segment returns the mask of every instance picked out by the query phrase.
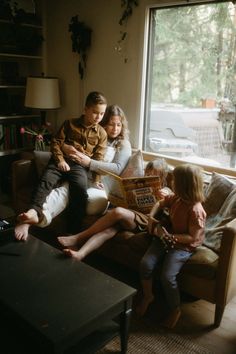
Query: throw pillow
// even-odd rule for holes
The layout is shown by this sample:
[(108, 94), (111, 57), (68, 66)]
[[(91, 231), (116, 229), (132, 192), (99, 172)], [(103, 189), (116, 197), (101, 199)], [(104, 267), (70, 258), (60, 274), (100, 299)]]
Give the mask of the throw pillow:
[(217, 214), (220, 208), (224, 202), (226, 198), (230, 193), (236, 186), (231, 180), (222, 175), (221, 175), (214, 172), (213, 171), (211, 181), (208, 188), (207, 187), (206, 195), (206, 199), (203, 205), (206, 212), (208, 216), (215, 215)]
[(144, 175), (144, 167), (143, 156), (141, 150), (139, 150), (133, 154), (130, 158), (125, 168), (121, 174), (120, 177), (124, 178), (131, 177), (143, 177)]
[(231, 192), (225, 200), (217, 215), (213, 215), (207, 218), (205, 230), (205, 236), (204, 245), (212, 249), (216, 252), (220, 252), (221, 241), (224, 229), (227, 223), (236, 218), (236, 188), (231, 191)]
[(41, 151), (35, 150), (34, 152), (35, 162), (37, 171), (39, 178), (42, 175), (43, 171), (47, 165), (49, 160), (51, 157), (51, 152), (45, 151)]

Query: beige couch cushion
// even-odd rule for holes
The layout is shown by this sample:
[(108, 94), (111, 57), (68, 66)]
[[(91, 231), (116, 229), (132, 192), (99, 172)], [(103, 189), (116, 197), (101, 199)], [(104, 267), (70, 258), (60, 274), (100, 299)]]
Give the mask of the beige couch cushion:
[(196, 251), (185, 264), (183, 268), (184, 272), (186, 272), (189, 274), (193, 273), (196, 276), (207, 279), (214, 279), (216, 274), (218, 263), (219, 256), (212, 250), (204, 246), (199, 246)]

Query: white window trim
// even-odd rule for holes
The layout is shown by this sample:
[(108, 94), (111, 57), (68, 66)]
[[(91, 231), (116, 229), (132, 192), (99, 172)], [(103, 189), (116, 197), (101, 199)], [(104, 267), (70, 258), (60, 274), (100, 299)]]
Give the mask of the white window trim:
[[(143, 40), (142, 76), (141, 83), (141, 93), (140, 116), (140, 121), (138, 139), (138, 148), (142, 151), (143, 139), (143, 129), (145, 109), (146, 84), (147, 76), (147, 63), (148, 45), (149, 25), (150, 19), (149, 17), (150, 9), (155, 8), (159, 8), (172, 7), (181, 5), (185, 5), (209, 3), (216, 3), (220, 1), (210, 0), (206, 1), (206, 0), (192, 0), (186, 1), (188, 0), (180, 1), (164, 1), (161, 3), (148, 5), (145, 9), (144, 33)], [(236, 178), (236, 169), (232, 168), (226, 168), (201, 164), (192, 162), (190, 163), (196, 165), (203, 167), (205, 171), (210, 172), (210, 173), (215, 172), (230, 176), (231, 177)], [(166, 158), (167, 163), (176, 166), (181, 163), (185, 163), (184, 159), (173, 158), (169, 156), (161, 155), (154, 153), (143, 151), (143, 156), (146, 161), (152, 160), (156, 157)], [(228, 2), (231, 0), (221, 0), (221, 2)]]

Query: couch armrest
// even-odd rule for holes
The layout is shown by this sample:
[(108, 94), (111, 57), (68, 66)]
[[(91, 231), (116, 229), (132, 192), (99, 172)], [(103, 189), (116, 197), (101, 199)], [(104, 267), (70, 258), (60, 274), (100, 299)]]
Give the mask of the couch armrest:
[(22, 159), (21, 160), (17, 160), (12, 163), (12, 194), (14, 206), (15, 210), (19, 210), (19, 206), (21, 202), (19, 199), (19, 194), (23, 191), (28, 190), (31, 192), (37, 181), (37, 172), (34, 160)]
[(224, 226), (224, 228), (221, 243), (219, 261), (218, 269), (217, 274), (216, 291), (216, 295), (217, 303), (226, 304), (236, 295), (236, 279), (235, 275), (236, 269), (236, 218)]

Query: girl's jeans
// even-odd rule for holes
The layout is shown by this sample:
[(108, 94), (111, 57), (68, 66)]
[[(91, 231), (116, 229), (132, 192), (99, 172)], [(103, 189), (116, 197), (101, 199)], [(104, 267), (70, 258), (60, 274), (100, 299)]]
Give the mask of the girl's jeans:
[(190, 252), (178, 249), (169, 249), (167, 252), (163, 243), (158, 237), (154, 237), (148, 249), (144, 255), (141, 261), (140, 268), (141, 279), (150, 279), (153, 275), (154, 270), (159, 266), (161, 270), (160, 273), (160, 280), (167, 304), (170, 310), (174, 310), (175, 308), (180, 306), (180, 297), (176, 278), (181, 269), (184, 264), (191, 256), (193, 252)]

